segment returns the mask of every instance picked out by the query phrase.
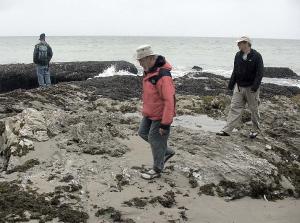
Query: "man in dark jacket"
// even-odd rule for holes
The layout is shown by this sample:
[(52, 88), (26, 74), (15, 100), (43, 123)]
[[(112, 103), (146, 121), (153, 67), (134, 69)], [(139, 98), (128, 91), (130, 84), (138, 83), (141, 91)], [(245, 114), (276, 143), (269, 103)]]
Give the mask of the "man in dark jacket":
[(45, 33), (41, 34), (39, 40), (41, 41), (36, 45), (35, 46), (33, 56), (33, 60), (34, 62), (37, 66), (37, 72), (38, 82), (40, 87), (47, 87), (51, 85), (50, 72), (49, 68), (49, 64), (52, 58), (53, 54), (52, 49), (49, 44), (45, 41)]
[(259, 113), (258, 109), (259, 101), (259, 90), (263, 76), (264, 68), (262, 56), (255, 50), (251, 48), (252, 44), (250, 38), (243, 36), (237, 42), (240, 51), (236, 54), (234, 62), (234, 67), (232, 75), (228, 87), (230, 90), (234, 90), (231, 103), (231, 108), (228, 117), (227, 123), (221, 132), (217, 133), (217, 135), (224, 136), (229, 136), (230, 132), (239, 124), (241, 116), (247, 102), (248, 107), (251, 112), (251, 117), (253, 124), (253, 128), (250, 133), (250, 138), (255, 138), (259, 129)]

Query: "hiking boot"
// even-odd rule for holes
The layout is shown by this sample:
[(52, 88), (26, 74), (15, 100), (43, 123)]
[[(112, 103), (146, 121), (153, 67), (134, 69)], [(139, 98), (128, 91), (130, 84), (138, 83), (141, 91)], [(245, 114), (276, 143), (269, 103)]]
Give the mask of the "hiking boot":
[(231, 135), (223, 131), (219, 131), (221, 132), (216, 133), (216, 135), (221, 136), (229, 136)]

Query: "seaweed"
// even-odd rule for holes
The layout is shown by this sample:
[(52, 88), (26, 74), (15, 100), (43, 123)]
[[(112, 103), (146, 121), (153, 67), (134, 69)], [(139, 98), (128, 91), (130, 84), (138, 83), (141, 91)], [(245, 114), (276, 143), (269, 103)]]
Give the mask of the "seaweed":
[(204, 194), (209, 196), (213, 196), (215, 195), (214, 191), (215, 185), (214, 183), (209, 183), (211, 184), (206, 184), (201, 186), (200, 188), (199, 195), (200, 195)]
[(89, 217), (87, 213), (77, 210), (72, 209), (68, 204), (61, 204), (58, 201), (57, 203), (58, 197), (50, 199), (53, 194), (39, 194), (32, 190), (25, 191), (15, 180), (10, 182), (0, 182), (0, 222), (7, 222), (28, 221), (31, 219), (37, 219), (41, 222), (45, 222), (53, 220), (54, 218), (58, 218), (61, 221), (69, 223), (77, 223), (86, 222)]
[(144, 208), (147, 204), (148, 203), (148, 199), (147, 197), (143, 197), (139, 198), (135, 197), (137, 198), (134, 198), (128, 201), (123, 202), (123, 204), (124, 204), (130, 207)]
[(127, 179), (127, 177), (122, 174), (118, 174), (115, 176), (115, 180), (117, 181), (117, 186), (120, 191), (121, 191), (123, 186), (128, 185), (129, 185), (129, 179)]
[(148, 202), (152, 204), (156, 203), (160, 203), (163, 207), (168, 208), (169, 208), (173, 207), (176, 203), (175, 197), (175, 193), (172, 191), (168, 191), (162, 196), (157, 196), (153, 198)]
[(172, 191), (167, 191), (166, 193), (161, 196), (152, 197), (146, 197), (134, 198), (128, 201), (122, 203), (130, 207), (144, 208), (148, 203), (151, 204), (159, 204), (166, 208), (170, 208), (174, 206), (176, 203), (175, 197), (175, 193)]
[(98, 210), (95, 214), (96, 218), (97, 217), (103, 216), (112, 220), (114, 221), (112, 222), (119, 222), (130, 223), (134, 223), (136, 222), (132, 219), (123, 219), (121, 212), (112, 207), (105, 207), (107, 208), (102, 208)]
[(17, 166), (10, 170), (7, 170), (6, 173), (9, 174), (16, 172), (25, 172), (30, 169), (34, 167), (35, 166), (40, 164), (39, 160), (35, 159), (29, 159), (31, 160), (27, 160), (24, 164), (20, 165)]

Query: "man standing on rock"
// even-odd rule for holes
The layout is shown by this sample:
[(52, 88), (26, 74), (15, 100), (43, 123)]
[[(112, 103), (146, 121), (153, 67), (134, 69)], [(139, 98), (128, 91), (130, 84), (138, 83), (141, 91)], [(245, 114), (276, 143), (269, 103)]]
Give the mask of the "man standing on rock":
[(172, 68), (170, 64), (166, 61), (164, 57), (154, 54), (150, 45), (145, 45), (137, 48), (137, 59), (144, 70), (143, 83), (143, 107), (142, 111), (143, 117), (139, 130), (139, 136), (149, 143), (151, 147), (154, 161), (153, 168), (147, 172), (142, 174), (142, 178), (149, 180), (160, 177), (166, 163), (171, 157), (175, 155), (174, 151), (168, 147), (167, 142), (170, 132), (170, 126), (173, 121), (173, 117), (175, 116), (175, 88), (170, 71)]
[(228, 117), (227, 123), (225, 127), (216, 135), (224, 136), (228, 136), (235, 127), (239, 124), (241, 116), (247, 102), (248, 107), (251, 112), (251, 117), (253, 124), (253, 128), (250, 132), (249, 137), (252, 138), (256, 138), (259, 130), (259, 113), (258, 109), (259, 103), (259, 90), (263, 76), (264, 68), (263, 60), (261, 55), (255, 50), (251, 48), (252, 44), (250, 38), (243, 36), (237, 42), (240, 51), (236, 54), (234, 62), (234, 67), (232, 75), (228, 87), (230, 90), (234, 90), (231, 102), (231, 108)]
[(46, 37), (44, 33), (42, 34), (41, 34), (39, 39), (40, 41), (35, 47), (33, 55), (33, 60), (34, 62), (37, 66), (37, 72), (38, 82), (40, 87), (47, 87), (51, 85), (50, 72), (49, 68), (49, 64), (52, 58), (53, 54), (52, 49), (48, 43), (45, 40)]

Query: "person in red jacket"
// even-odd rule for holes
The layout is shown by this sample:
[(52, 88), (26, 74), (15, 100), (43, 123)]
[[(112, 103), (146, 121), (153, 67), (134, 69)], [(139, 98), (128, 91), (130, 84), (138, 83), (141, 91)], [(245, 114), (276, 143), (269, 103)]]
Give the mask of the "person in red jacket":
[(149, 180), (160, 177), (166, 163), (175, 153), (172, 149), (168, 147), (167, 143), (170, 133), (170, 126), (173, 121), (173, 117), (175, 116), (175, 87), (172, 79), (171, 72), (172, 67), (165, 59), (164, 57), (153, 53), (151, 46), (145, 45), (137, 48), (137, 59), (144, 70), (143, 83), (143, 105), (142, 112), (143, 118), (140, 125), (139, 132), (139, 136), (149, 143), (151, 147), (153, 156), (153, 168), (147, 172), (142, 174), (142, 178)]

